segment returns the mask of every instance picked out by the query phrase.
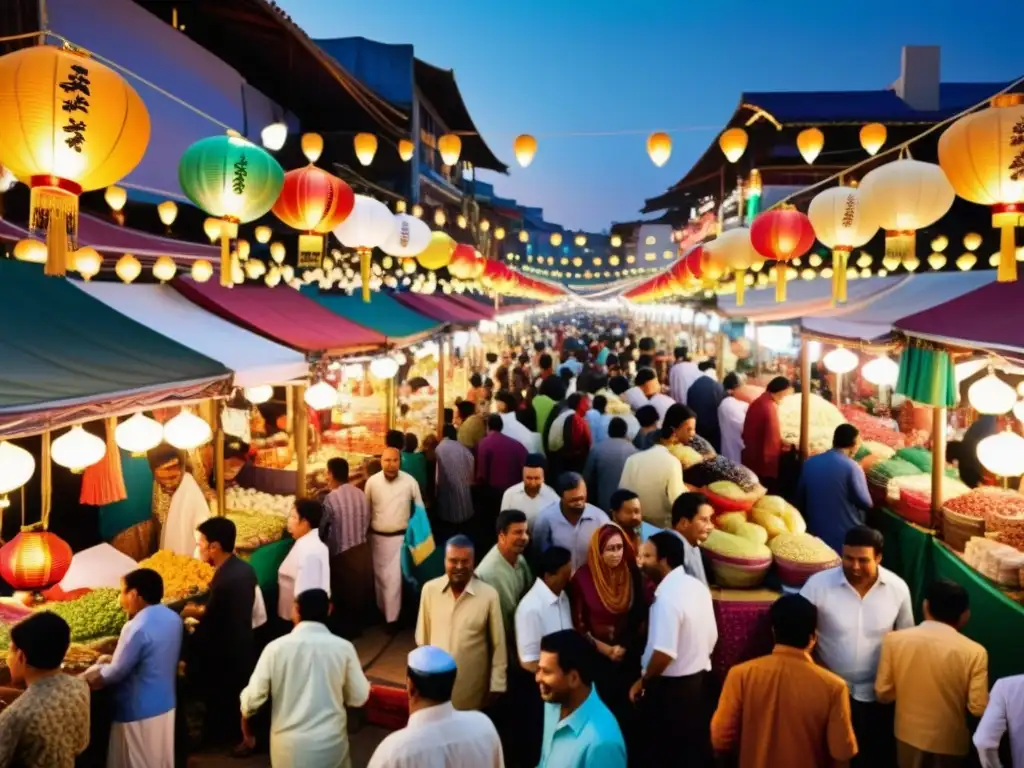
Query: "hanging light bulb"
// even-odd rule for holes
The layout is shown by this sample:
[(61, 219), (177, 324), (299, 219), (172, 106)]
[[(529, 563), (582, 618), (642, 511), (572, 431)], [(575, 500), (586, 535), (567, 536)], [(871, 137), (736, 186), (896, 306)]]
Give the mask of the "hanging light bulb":
[(887, 129), (882, 123), (870, 123), (863, 126), (860, 131), (859, 136), (861, 145), (869, 155), (874, 156), (885, 143), (887, 136)]
[(223, 224), (221, 220), (213, 217), (209, 217), (204, 220), (203, 226), (204, 232), (212, 243), (220, 239)]
[(267, 125), (261, 131), (261, 141), (264, 147), (271, 151), (278, 151), (283, 147), (286, 141), (288, 132), (287, 125), (283, 122), (278, 121)]
[(899, 370), (899, 365), (888, 357), (883, 355), (876, 358), (870, 361), (863, 366), (861, 373), (865, 380), (877, 386), (886, 386), (890, 387), (895, 386), (898, 378)]
[(334, 387), (326, 382), (321, 380), (309, 387), (305, 392), (304, 399), (307, 405), (315, 410), (320, 411), (332, 408), (338, 403), (338, 390)]
[(117, 262), (115, 266), (115, 272), (121, 281), (127, 284), (131, 283), (140, 276), (142, 269), (141, 263), (136, 257), (131, 254), (124, 254)]
[(35, 471), (36, 461), (30, 452), (7, 441), (2, 441), (0, 445), (0, 509), (4, 509), (10, 505), (8, 494), (25, 485), (31, 478)]
[(797, 137), (797, 143), (798, 149), (805, 162), (812, 164), (819, 155), (824, 145), (824, 134), (817, 128), (809, 128), (800, 132)]
[(244, 388), (243, 393), (246, 400), (252, 404), (256, 405), (268, 402), (272, 398), (274, 390), (273, 385), (265, 384)]
[(378, 143), (377, 137), (371, 133), (358, 133), (354, 138), (354, 147), (355, 153), (361, 165), (366, 166), (371, 165), (377, 151)]
[(142, 456), (162, 442), (164, 433), (163, 426), (158, 422), (139, 411), (115, 427), (115, 441), (119, 448), (128, 452), (137, 457)]
[(106, 444), (103, 440), (85, 431), (81, 425), (76, 425), (67, 432), (54, 440), (51, 446), (51, 457), (54, 462), (69, 469), (74, 473), (78, 473), (102, 460), (106, 453)]
[(160, 256), (153, 265), (152, 270), (154, 277), (161, 282), (167, 282), (174, 278), (177, 270), (176, 264), (170, 256)]
[(213, 274), (213, 268), (212, 263), (207, 260), (199, 259), (192, 264), (191, 271), (191, 276), (194, 281), (198, 283), (204, 283), (210, 280)]
[(445, 165), (449, 166), (453, 166), (459, 161), (462, 145), (459, 136), (452, 134), (445, 134), (440, 137), (437, 142), (437, 149)]
[(400, 139), (398, 143), (398, 152), (402, 161), (406, 162), (410, 161), (413, 157), (415, 149), (413, 142), (407, 139)]
[(849, 373), (855, 369), (859, 362), (857, 355), (844, 347), (838, 347), (825, 355), (822, 361), (826, 368), (831, 372), (841, 374), (845, 374)]
[(48, 254), (46, 244), (41, 241), (31, 238), (27, 238), (18, 241), (15, 245), (14, 250), (14, 255), (17, 260), (31, 263), (46, 264)]
[(283, 263), (286, 255), (286, 250), (284, 245), (279, 242), (274, 242), (270, 244), (269, 249), (272, 260), (279, 265)]
[(184, 409), (164, 424), (164, 440), (172, 446), (181, 450), (191, 450), (205, 444), (212, 439), (212, 431), (210, 425), (204, 420), (187, 409)]
[(95, 249), (85, 246), (73, 252), (71, 256), (73, 260), (74, 268), (83, 278), (87, 282), (99, 273), (103, 260), (102, 256)]
[(316, 163), (323, 151), (324, 145), (323, 137), (318, 133), (311, 132), (303, 134), (300, 140), (301, 151), (310, 164)]
[(720, 135), (718, 143), (721, 150), (730, 163), (735, 163), (743, 156), (748, 144), (748, 136), (746, 132), (743, 128), (735, 127), (726, 130)]
[(178, 212), (177, 204), (174, 201), (168, 200), (161, 203), (157, 206), (158, 215), (161, 221), (166, 227), (170, 228), (176, 219)]
[(977, 457), (984, 468), (998, 477), (1012, 478), (1024, 474), (1024, 438), (1008, 430), (982, 439), (977, 446)]
[(519, 241), (522, 243), (527, 243), (529, 240), (529, 233), (525, 230), (520, 230), (519, 235)]
[(1017, 399), (1015, 390), (995, 375), (994, 369), (990, 366), (987, 375), (972, 384), (968, 389), (968, 400), (972, 408), (984, 415), (1001, 415), (1011, 411)]
[(439, 208), (435, 210), (434, 217), (434, 222), (436, 226), (440, 227), (444, 227), (447, 221), (446, 215), (443, 209)]
[(115, 185), (108, 186), (104, 193), (104, 198), (109, 207), (114, 213), (118, 213), (122, 211), (127, 201), (127, 193), (125, 189)]
[(268, 226), (262, 225), (256, 227), (254, 231), (254, 236), (257, 242), (264, 244), (269, 242), (273, 234), (271, 228)]

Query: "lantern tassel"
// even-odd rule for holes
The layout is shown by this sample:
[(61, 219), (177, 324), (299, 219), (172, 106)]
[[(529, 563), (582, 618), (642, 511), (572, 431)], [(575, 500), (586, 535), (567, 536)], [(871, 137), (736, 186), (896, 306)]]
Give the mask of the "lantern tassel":
[(914, 256), (916, 252), (916, 232), (913, 230), (886, 230), (885, 235), (885, 258), (889, 258), (898, 259), (901, 264), (909, 258)]
[(49, 276), (65, 276), (69, 265), (69, 252), (74, 249), (78, 230), (78, 197), (62, 190), (49, 187), (32, 187), (30, 195), (30, 215), (31, 229), (36, 232), (45, 233), (47, 256), (44, 273)]
[(230, 248), (230, 238), (226, 232), (222, 232), (220, 239), (221, 250), (220, 263), (220, 286), (228, 288), (232, 287), (234, 283), (233, 276), (233, 259)]
[(787, 272), (786, 262), (778, 261), (775, 268), (776, 274), (776, 300), (778, 304), (786, 301), (787, 294), (786, 290)]
[(364, 303), (370, 303), (370, 286), (371, 260), (372, 250), (368, 248), (359, 248), (358, 252), (360, 260), (360, 266), (361, 288), (362, 298)]
[(993, 226), (1000, 229), (1000, 255), (997, 273), (997, 282), (1016, 282), (1017, 278), (1016, 246), (1015, 241), (1015, 228), (1022, 219), (1022, 214), (1013, 206), (1008, 210), (994, 210), (992, 218)]
[(736, 271), (735, 279), (736, 283), (736, 302), (737, 306), (744, 306), (745, 292), (745, 280), (746, 270), (740, 269)]
[(842, 248), (833, 249), (833, 295), (832, 293), (833, 304), (845, 304), (847, 301), (847, 274), (849, 250)]

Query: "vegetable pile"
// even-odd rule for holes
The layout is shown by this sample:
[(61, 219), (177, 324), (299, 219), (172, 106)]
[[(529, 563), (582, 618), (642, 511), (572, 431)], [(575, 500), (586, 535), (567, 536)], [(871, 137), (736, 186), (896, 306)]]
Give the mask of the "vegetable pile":
[(687, 445), (673, 444), (667, 450), (679, 460), (684, 470), (688, 469), (702, 462), (704, 457), (697, 451)]
[(761, 562), (766, 560), (770, 562), (772, 554), (768, 547), (751, 539), (716, 529), (711, 531), (710, 535), (702, 545), (709, 552), (727, 557)]
[(784, 533), (804, 533), (806, 529), (806, 524), (798, 510), (779, 496), (765, 496), (752, 507), (750, 514), (752, 521), (765, 529), (770, 540)]
[(255, 549), (266, 544), (278, 541), (283, 537), (285, 530), (285, 519), (275, 514), (269, 514), (253, 513), (249, 514), (235, 513), (229, 513), (225, 516), (236, 524), (236, 548), (244, 550)]
[[(863, 441), (886, 446), (890, 449), (889, 456), (893, 450), (903, 447), (905, 443), (904, 436), (894, 427), (894, 423), (890, 420), (871, 415), (859, 408), (846, 406), (840, 411), (847, 421), (857, 427)], [(869, 449), (873, 454), (875, 450)]]
[(229, 512), (272, 514), (286, 519), (294, 504), (296, 498), (292, 495), (278, 495), (261, 492), (255, 489), (234, 488), (227, 489), (225, 505)]
[(119, 590), (111, 588), (103, 588), (94, 590), (83, 596), (71, 601), (44, 604), (40, 609), (54, 613), (62, 617), (71, 628), (71, 640), (76, 643), (111, 636), (117, 636), (127, 621), (127, 617), (119, 604)]
[(205, 592), (214, 574), (213, 567), (194, 558), (182, 555), (166, 550), (160, 550), (154, 555), (139, 563), (139, 568), (149, 568), (156, 571), (161, 575), (164, 585), (164, 603), (173, 602)]
[[(900, 498), (918, 506), (929, 506), (931, 502), (931, 474), (917, 474), (897, 477), (891, 481), (890, 487), (896, 488), (900, 494)], [(970, 489), (960, 481), (949, 477), (942, 477), (941, 498), (943, 503), (968, 493)]]
[(770, 540), (768, 545), (775, 557), (798, 563), (810, 565), (838, 565), (840, 560), (836, 552), (820, 539), (806, 533), (781, 533)]
[[(846, 418), (835, 406), (817, 395), (811, 394), (809, 421), (809, 448), (811, 456), (831, 450), (835, 428), (846, 422)], [(783, 441), (796, 445), (800, 444), (800, 420), (802, 395), (794, 394), (782, 400), (778, 407), (778, 417)]]

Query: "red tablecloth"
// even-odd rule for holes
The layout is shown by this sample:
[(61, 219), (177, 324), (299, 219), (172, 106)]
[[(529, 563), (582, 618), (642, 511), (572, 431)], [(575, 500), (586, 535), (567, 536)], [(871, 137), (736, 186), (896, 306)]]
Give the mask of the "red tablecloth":
[(712, 672), (719, 681), (723, 681), (727, 672), (732, 666), (771, 652), (773, 641), (768, 615), (770, 607), (780, 594), (767, 589), (743, 590), (712, 588), (713, 606), (718, 628), (718, 640), (712, 658)]

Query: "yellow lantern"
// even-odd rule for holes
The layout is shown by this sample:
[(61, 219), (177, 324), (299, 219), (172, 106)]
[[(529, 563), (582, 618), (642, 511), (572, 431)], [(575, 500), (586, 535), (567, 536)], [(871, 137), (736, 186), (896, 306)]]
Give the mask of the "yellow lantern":
[(272, 231), (270, 227), (263, 225), (255, 227), (254, 236), (257, 242), (264, 244), (268, 243), (272, 236)]
[(902, 264), (908, 272), (914, 272), (919, 268), (920, 262), (914, 254), (909, 255), (904, 257)]
[(115, 266), (115, 272), (121, 281), (127, 284), (131, 283), (140, 276), (142, 269), (141, 263), (136, 257), (131, 254), (124, 254), (117, 262)]
[(963, 239), (963, 245), (967, 250), (972, 252), (977, 250), (983, 242), (982, 236), (978, 233), (970, 232), (965, 235)]
[(718, 142), (720, 148), (727, 160), (731, 163), (737, 162), (744, 154), (748, 144), (748, 137), (747, 132), (742, 128), (737, 127), (728, 129), (721, 134)]
[(115, 185), (108, 186), (104, 193), (104, 200), (115, 214), (122, 211), (127, 201), (127, 193), (125, 189)]
[(971, 252), (967, 252), (957, 258), (956, 263), (957, 268), (962, 271), (969, 271), (974, 267), (977, 261), (977, 258), (975, 254)]
[(419, 204), (414, 204), (411, 210), (411, 212), (414, 217), (421, 218), (424, 212), (423, 207)]
[(75, 269), (82, 277), (87, 282), (99, 273), (103, 260), (102, 256), (94, 249), (90, 247), (83, 247), (72, 253)]
[(203, 259), (199, 259), (193, 263), (191, 270), (191, 275), (193, 280), (198, 283), (204, 283), (210, 280), (213, 274), (213, 266), (210, 261)]
[(209, 217), (204, 220), (203, 227), (204, 232), (212, 243), (220, 239), (223, 223), (221, 219), (212, 217)]
[(575, 245), (579, 247), (584, 247), (587, 242), (587, 237), (583, 234), (577, 234), (574, 239)]
[(671, 156), (672, 144), (671, 139), (668, 134), (661, 132), (655, 132), (650, 134), (647, 140), (647, 151), (650, 158), (656, 166), (661, 167), (665, 165)]
[(285, 246), (279, 242), (274, 242), (270, 244), (269, 250), (271, 257), (275, 263), (279, 265), (283, 263), (286, 253)]
[(487, 232), (491, 229), (491, 225), (488, 219), (482, 219), (479, 223), (479, 228), (481, 232)]
[(300, 140), (301, 151), (306, 158), (311, 164), (316, 163), (323, 151), (324, 145), (323, 137), (317, 133), (304, 133)]
[(447, 221), (445, 213), (443, 209), (439, 208), (435, 210), (434, 218), (434, 222), (436, 226), (440, 227), (444, 227)]
[(445, 165), (449, 166), (453, 166), (458, 163), (462, 147), (460, 138), (454, 134), (445, 134), (438, 139), (437, 146), (438, 150)]
[(797, 137), (797, 146), (800, 153), (804, 160), (809, 164), (813, 164), (815, 160), (819, 155), (824, 145), (824, 135), (820, 129), (816, 128), (809, 128), (800, 132)]
[(863, 251), (862, 251), (856, 262), (856, 266), (862, 269), (869, 267), (872, 265), (873, 260), (871, 255)]
[(462, 214), (459, 214), (456, 219), (456, 223), (459, 228), (464, 229), (467, 227), (468, 222), (466, 216)]
[(518, 163), (524, 168), (529, 166), (534, 158), (538, 147), (537, 140), (532, 135), (526, 134), (518, 135), (514, 142), (514, 151)]
[(931, 268), (936, 271), (941, 270), (946, 265), (947, 261), (946, 256), (939, 252), (932, 252), (927, 259), (928, 263)]
[(738, 306), (743, 306), (747, 274), (747, 270), (760, 260), (760, 256), (751, 244), (749, 228), (737, 227), (724, 232), (705, 246), (705, 251), (711, 252), (716, 259), (721, 258), (724, 262), (725, 266), (735, 272), (736, 302)]
[(428, 270), (437, 270), (447, 266), (451, 260), (452, 254), (456, 245), (455, 241), (444, 232), (432, 232), (429, 244), (425, 249), (415, 257), (420, 266)]
[(237, 255), (240, 260), (245, 261), (249, 256), (251, 252), (251, 247), (248, 241), (243, 239), (238, 239), (236, 245), (236, 249)]
[(554, 247), (558, 247), (562, 245), (563, 239), (562, 233), (557, 232), (553, 232), (550, 237), (550, 244)]
[(614, 267), (620, 265), (620, 260), (618, 256), (612, 255), (609, 259), (609, 265)]
[(135, 90), (114, 70), (78, 51), (43, 45), (23, 48), (0, 57), (0, 113), (9, 129), (0, 131), (0, 163), (17, 178), (31, 187), (29, 227), (34, 232), (45, 232), (47, 249), (46, 275), (64, 275), (68, 266), (68, 254), (76, 245), (79, 195), (83, 192), (108, 187), (129, 174), (142, 158), (149, 140), (150, 120), (144, 103)]
[(46, 245), (41, 241), (29, 238), (25, 238), (17, 242), (14, 249), (14, 255), (17, 260), (33, 263), (45, 264), (47, 260), (47, 252)]
[(161, 221), (166, 227), (170, 228), (176, 219), (178, 212), (177, 204), (174, 201), (168, 200), (161, 203), (157, 206), (158, 215)]
[(503, 240), (505, 238), (506, 232), (503, 227), (496, 227), (494, 234), (495, 239), (499, 240)]
[(361, 165), (366, 166), (371, 165), (377, 151), (378, 145), (377, 137), (371, 133), (357, 133), (353, 140), (355, 153)]
[(410, 161), (413, 157), (415, 149), (413, 142), (407, 139), (400, 139), (398, 143), (398, 152), (402, 161), (406, 162)]
[(171, 257), (165, 255), (159, 257), (154, 264), (152, 270), (154, 277), (161, 282), (167, 282), (174, 278), (177, 270), (176, 264)]
[[(865, 245), (878, 230), (878, 224), (866, 211), (860, 188), (840, 186), (823, 190), (811, 200), (807, 214), (815, 233), (817, 240), (832, 250), (834, 276), (832, 300), (840, 305), (847, 301), (846, 274), (849, 257), (853, 249)], [(870, 265), (870, 256), (867, 265), (860, 263), (861, 268)]]
[(619, 248), (622, 244), (622, 237), (616, 234), (613, 234), (610, 239), (610, 244), (612, 248)]
[(529, 240), (529, 233), (525, 230), (521, 230), (518, 235), (520, 243), (527, 243)]
[(870, 123), (864, 125), (861, 129), (859, 135), (861, 145), (869, 155), (874, 156), (885, 143), (887, 136), (887, 129), (882, 123)]
[(1015, 252), (1015, 230), (1024, 220), (1024, 94), (1014, 93), (996, 97), (989, 108), (960, 118), (945, 130), (938, 142), (938, 161), (956, 194), (971, 202), (989, 206), (992, 212), (992, 225), (1001, 230), (1000, 257), (997, 278), (998, 282), (1011, 282), (1017, 279)]
[(931, 240), (931, 247), (934, 252), (941, 252), (945, 250), (949, 242), (947, 237), (943, 235), (939, 235)]

